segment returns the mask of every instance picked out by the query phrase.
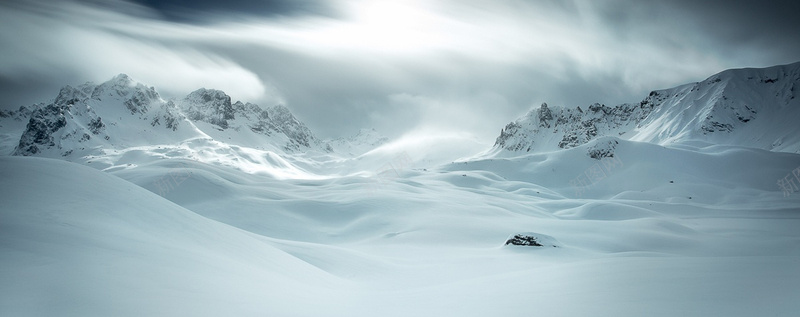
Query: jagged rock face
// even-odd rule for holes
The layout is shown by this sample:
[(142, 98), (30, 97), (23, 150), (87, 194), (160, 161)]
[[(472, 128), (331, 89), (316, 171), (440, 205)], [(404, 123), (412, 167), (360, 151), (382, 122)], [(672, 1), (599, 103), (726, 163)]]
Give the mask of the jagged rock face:
[(595, 103), (584, 109), (555, 107), (544, 104), (504, 127), (495, 142), (495, 148), (509, 152), (551, 151), (579, 146), (601, 136), (608, 136), (667, 145), (679, 142), (697, 140), (717, 144), (731, 144), (800, 153), (800, 136), (795, 136), (793, 127), (782, 132), (774, 126), (794, 127), (789, 118), (800, 117), (800, 100), (795, 98), (796, 90), (800, 83), (800, 63), (762, 69), (748, 69), (728, 70), (712, 76), (704, 81), (652, 92), (639, 103), (618, 105), (613, 107)]
[(308, 128), (293, 115), (289, 109), (282, 105), (278, 105), (263, 109), (257, 104), (237, 102), (231, 104), (231, 97), (219, 90), (199, 89), (188, 96), (181, 102), (181, 108), (190, 120), (207, 122), (217, 126), (221, 130), (232, 129), (236, 131), (246, 129), (258, 134), (269, 136), (284, 134), (286, 141), (282, 146), (283, 150), (290, 152), (300, 152), (313, 148), (317, 148), (330, 152), (330, 146), (321, 142)]
[(228, 129), (228, 120), (235, 119), (234, 110), (230, 96), (221, 91), (217, 90), (201, 88), (189, 94), (182, 103), (182, 109), (186, 115), (190, 120), (207, 122), (218, 126), (223, 129)]
[[(138, 120), (148, 122), (154, 127), (165, 121), (169, 129), (175, 130), (182, 117), (172, 104), (165, 103), (154, 89), (133, 81), (123, 73), (100, 85), (89, 83), (76, 87), (66, 86), (61, 89), (58, 95), (51, 104), (38, 106), (31, 113), (29, 121), (13, 154), (18, 155), (34, 155), (48, 149), (60, 150), (63, 157), (73, 152), (73, 147), (88, 148), (94, 146), (108, 145), (116, 141), (107, 132), (108, 124), (117, 125), (117, 120)], [(114, 114), (109, 118), (104, 118), (97, 113), (98, 108), (105, 114)], [(122, 114), (135, 116), (129, 119), (123, 119)]]
[(52, 148), (66, 151), (61, 154), (65, 156), (71, 153), (71, 149), (62, 149), (62, 143), (72, 141), (77, 144), (92, 140), (92, 135), (99, 135), (103, 133), (106, 127), (103, 121), (88, 104), (94, 91), (98, 90), (95, 85), (86, 84), (76, 88), (68, 85), (61, 89), (58, 95), (51, 104), (43, 106), (32, 111), (27, 125), (12, 155), (30, 156)]
[[(21, 107), (19, 111), (0, 111), (0, 119), (8, 120), (23, 117), (28, 123), (14, 151), (14, 155), (38, 155), (51, 148), (63, 156), (70, 156), (76, 146), (79, 150), (95, 148), (120, 148), (170, 140), (177, 143), (187, 138), (208, 137), (208, 127), (199, 128), (198, 122), (210, 123), (225, 141), (235, 140), (240, 133), (252, 133), (265, 136), (264, 142), (290, 152), (302, 152), (313, 149), (331, 152), (332, 148), (320, 140), (284, 106), (276, 106), (264, 109), (253, 103), (231, 102), (231, 97), (219, 90), (199, 89), (178, 102), (162, 100), (154, 88), (136, 82), (126, 75), (122, 74), (100, 85), (89, 83), (76, 87), (64, 86), (52, 103), (37, 105), (31, 108)], [(250, 146), (258, 146), (260, 141), (251, 135), (240, 140)], [(22, 122), (15, 125), (19, 129)], [(180, 128), (185, 124), (188, 128)]]
[(92, 91), (91, 98), (99, 101), (106, 97), (118, 97), (124, 100), (124, 104), (131, 114), (138, 114), (143, 115), (147, 113), (151, 105), (160, 103), (160, 95), (151, 87), (149, 88), (141, 84), (136, 83), (125, 74), (121, 74), (108, 81), (98, 86)]
[(289, 109), (282, 105), (278, 105), (268, 108), (266, 111), (268, 116), (272, 121), (273, 125), (277, 131), (284, 134), (289, 138), (290, 142), (284, 146), (287, 151), (297, 151), (304, 147), (306, 148), (311, 147), (313, 143), (320, 143), (308, 128), (293, 116)]
[(587, 112), (579, 107), (575, 109), (556, 107), (549, 107), (546, 103), (514, 122), (509, 123), (501, 131), (500, 136), (496, 139), (495, 146), (508, 151), (522, 151), (566, 149), (586, 143), (604, 132), (611, 131), (623, 127), (634, 126), (643, 118), (652, 111), (653, 107), (649, 101), (644, 101), (638, 104), (624, 104), (613, 107), (597, 104), (589, 105)]
[(522, 126), (517, 122), (511, 122), (502, 129), (500, 135), (496, 140), (495, 147), (499, 147), (509, 151), (519, 151), (524, 149), (528, 153), (531, 149), (531, 143), (527, 140), (529, 135), (522, 131)]
[(96, 135), (100, 134), (104, 129), (105, 125), (100, 117), (98, 117), (90, 120), (88, 124), (88, 127), (91, 132)]
[(539, 120), (540, 126), (541, 127), (545, 127), (549, 128), (551, 126), (550, 125), (549, 121), (553, 119), (552, 111), (549, 109), (546, 103), (543, 103), (537, 111), (537, 116)]
[(150, 121), (150, 125), (154, 127), (164, 124), (165, 127), (173, 131), (177, 131), (181, 121), (186, 117), (183, 114), (174, 103), (172, 100), (168, 102), (160, 105), (158, 112)]
[(71, 105), (61, 105), (51, 104), (43, 108), (34, 111), (31, 116), (24, 132), (20, 139), (19, 144), (12, 155), (30, 156), (41, 152), (41, 147), (52, 147), (57, 146), (56, 141), (53, 134), (67, 125), (67, 120), (65, 114), (68, 112)]

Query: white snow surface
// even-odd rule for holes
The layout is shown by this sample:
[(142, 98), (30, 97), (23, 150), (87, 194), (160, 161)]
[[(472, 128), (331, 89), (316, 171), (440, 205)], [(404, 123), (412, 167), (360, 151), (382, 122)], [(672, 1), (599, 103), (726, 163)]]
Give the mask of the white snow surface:
[[(640, 106), (615, 125), (594, 137), (569, 139), (570, 146), (558, 147), (565, 134), (535, 124), (548, 135), (521, 133), (530, 122), (521, 120), (504, 144), (535, 145), (535, 150), (499, 148), (457, 161), (453, 150), (407, 139), (388, 143), (369, 129), (327, 151), (284, 107), (237, 113), (251, 105), (232, 103), (224, 92), (201, 90), (182, 101), (164, 101), (151, 89), (121, 76), (109, 83), (63, 91), (61, 101), (90, 100), (70, 103), (69, 112), (57, 107), (41, 122), (66, 125), (55, 134), (54, 144), (31, 156), (0, 156), (0, 316), (669, 316), (795, 316), (800, 307), (800, 191), (782, 192), (776, 181), (800, 176), (800, 154), (794, 153), (796, 135), (784, 135), (782, 144), (773, 146), (774, 138), (795, 128), (789, 119), (771, 125), (757, 121), (795, 112), (796, 102), (789, 98), (783, 112), (753, 103), (775, 94), (754, 88), (779, 83), (778, 75), (791, 73), (780, 67), (763, 70), (739, 70), (710, 77), (711, 84), (737, 88), (707, 88), (703, 82), (660, 92), (697, 97), (694, 85), (726, 96), (741, 92), (730, 104), (745, 103), (757, 112), (749, 122), (713, 120), (672, 114), (671, 96), (646, 116)], [(21, 126), (14, 113), (3, 113), (3, 149), (14, 150), (7, 139)], [(700, 101), (681, 106), (724, 118), (725, 98), (717, 98), (716, 107)], [(267, 135), (246, 128), (259, 123), (290, 122)], [(504, 244), (517, 234), (536, 238), (543, 247)], [(725, 133), (702, 131), (703, 125), (733, 128)], [(175, 130), (152, 119), (178, 118)], [(294, 152), (304, 139), (310, 142), (306, 153)], [(102, 117), (106, 128), (97, 130), (96, 117)], [(250, 115), (267, 112), (268, 122)], [(194, 110), (180, 103), (194, 98)], [(595, 116), (610, 123), (621, 117)], [(40, 133), (27, 138), (49, 141)], [(89, 132), (91, 139), (72, 138)], [(652, 113), (663, 111), (660, 121)]]
[[(426, 171), (406, 170), (400, 176), (377, 181), (356, 176), (316, 179), (283, 179), (190, 160), (140, 156), (137, 166), (103, 172), (66, 161), (29, 157), (1, 157), (0, 164), (2, 203), (0, 211), (0, 313), (11, 316), (46, 315), (76, 316), (103, 315), (375, 316), (442, 315), (464, 316), (509, 315), (709, 316), (791, 315), (800, 308), (797, 295), (800, 290), (800, 193), (786, 198), (773, 183), (800, 163), (799, 155), (725, 146), (712, 151), (690, 151), (622, 140), (615, 151), (621, 163), (577, 197), (569, 179), (599, 162), (585, 155), (586, 146), (549, 154), (451, 164)], [(559, 248), (511, 247), (502, 245), (511, 234), (532, 232), (559, 240)]]

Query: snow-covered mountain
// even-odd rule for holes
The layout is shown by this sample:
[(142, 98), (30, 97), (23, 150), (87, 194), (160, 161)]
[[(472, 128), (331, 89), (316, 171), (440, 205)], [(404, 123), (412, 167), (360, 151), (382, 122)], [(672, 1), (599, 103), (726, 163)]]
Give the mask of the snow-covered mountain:
[[(281, 150), (294, 153), (315, 150), (331, 152), (332, 148), (314, 135), (312, 131), (296, 118), (286, 106), (277, 105), (263, 109), (254, 103), (231, 102), (231, 97), (219, 90), (201, 88), (191, 93), (185, 98), (178, 102), (179, 107), (188, 118), (200, 127), (202, 131), (219, 140), (229, 143), (256, 148), (268, 148), (265, 143), (279, 144)], [(197, 124), (203, 122), (211, 125)]]
[(329, 141), (329, 142), (336, 152), (352, 156), (358, 156), (378, 147), (388, 142), (388, 138), (382, 135), (374, 129), (369, 129), (365, 128), (360, 130), (357, 134), (346, 138), (337, 138)]
[(99, 85), (88, 83), (76, 87), (68, 86), (63, 87), (51, 103), (38, 106), (32, 112), (13, 154), (26, 156), (33, 155), (51, 157), (78, 155), (85, 155), (101, 148), (120, 148), (151, 144), (175, 143), (190, 138), (203, 135), (188, 123), (173, 103), (164, 101), (154, 89), (137, 82), (123, 74)]
[(628, 140), (648, 142), (664, 145), (688, 144), (697, 145), (719, 144), (736, 145), (776, 151), (800, 153), (800, 129), (796, 122), (800, 115), (800, 98), (796, 98), (800, 87), (800, 63), (760, 69), (732, 69), (716, 74), (703, 81), (662, 90), (653, 91), (639, 103), (627, 103), (612, 107), (596, 103), (586, 107), (568, 108), (544, 104), (504, 127), (494, 146), (494, 153), (542, 152), (575, 147), (600, 136), (612, 136)]
[[(121, 74), (108, 81), (98, 85), (87, 83), (77, 87), (65, 86), (51, 103), (24, 107), (18, 111), (2, 113), (4, 136), (21, 134), (13, 151), (13, 155), (57, 157), (64, 157), (89, 155), (103, 149), (122, 149), (145, 145), (166, 144), (177, 144), (183, 141), (201, 138), (210, 138), (228, 144), (281, 152), (332, 151), (331, 147), (320, 140), (284, 106), (278, 105), (263, 109), (253, 103), (231, 102), (231, 97), (219, 90), (199, 89), (180, 100), (164, 100), (154, 88), (135, 81), (126, 75)], [(24, 117), (28, 117), (26, 126), (20, 131), (16, 131), (21, 126), (12, 122), (19, 122)]]

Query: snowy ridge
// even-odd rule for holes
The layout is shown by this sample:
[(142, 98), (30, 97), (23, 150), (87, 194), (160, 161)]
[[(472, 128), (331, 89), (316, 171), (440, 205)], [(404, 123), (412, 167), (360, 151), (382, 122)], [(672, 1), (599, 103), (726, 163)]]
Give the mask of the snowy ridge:
[(288, 108), (282, 105), (277, 105), (264, 109), (253, 103), (231, 102), (231, 97), (219, 90), (201, 88), (191, 93), (185, 98), (178, 102), (179, 107), (188, 118), (195, 123), (202, 122), (211, 125), (198, 125), (202, 131), (216, 139), (230, 143), (255, 148), (264, 148), (290, 153), (305, 152), (311, 150), (326, 152), (332, 152), (331, 147), (315, 136), (312, 131), (295, 117)]
[[(77, 87), (65, 86), (51, 103), (22, 108), (18, 111), (2, 113), (3, 135), (7, 139), (16, 133), (18, 140), (12, 155), (56, 157), (79, 157), (96, 154), (106, 150), (117, 150), (146, 145), (171, 145), (198, 138), (212, 138), (229, 144), (280, 152), (303, 152), (311, 150), (330, 152), (332, 148), (320, 140), (284, 106), (279, 105), (264, 109), (255, 104), (238, 102), (232, 104), (230, 96), (219, 90), (200, 89), (189, 94), (186, 98), (176, 101), (164, 101), (155, 89), (136, 82), (126, 75), (121, 74), (108, 81), (99, 85), (88, 83)], [(11, 121), (19, 121), (26, 116), (27, 125), (22, 128)]]
[(50, 157), (69, 156), (74, 155), (79, 156), (93, 153), (102, 148), (114, 149), (149, 144), (173, 143), (188, 138), (202, 136), (189, 123), (181, 124), (185, 120), (173, 104), (165, 102), (153, 88), (135, 82), (122, 73), (109, 81), (99, 85), (89, 83), (76, 87), (64, 86), (52, 103), (44, 105), (33, 111), (14, 151), (14, 155), (36, 155)]
[(737, 145), (777, 151), (800, 153), (800, 130), (795, 119), (800, 117), (800, 98), (796, 98), (800, 84), (800, 63), (787, 65), (760, 69), (741, 69), (727, 70), (700, 82), (652, 92), (639, 103), (618, 105), (613, 107), (600, 104), (574, 108), (555, 107), (544, 104), (503, 128), (494, 145), (495, 153), (510, 152), (533, 152), (550, 151), (574, 147), (585, 143), (599, 136), (614, 136), (626, 139), (668, 145), (685, 143), (698, 144), (720, 144)]
[(513, 152), (533, 152), (550, 151), (574, 147), (588, 142), (598, 136), (607, 135), (623, 135), (624, 131), (634, 128), (638, 122), (652, 111), (652, 105), (643, 102), (639, 104), (624, 104), (614, 107), (610, 107), (600, 104), (592, 104), (585, 110), (580, 107), (574, 109), (559, 107), (551, 107), (544, 103), (538, 109), (533, 109), (521, 118), (505, 126), (496, 140), (494, 147)]

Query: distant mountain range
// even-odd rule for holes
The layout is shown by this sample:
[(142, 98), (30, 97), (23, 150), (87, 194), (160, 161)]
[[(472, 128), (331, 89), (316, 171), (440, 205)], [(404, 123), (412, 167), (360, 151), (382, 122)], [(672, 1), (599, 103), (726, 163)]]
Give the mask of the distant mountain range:
[(611, 106), (596, 103), (585, 107), (568, 108), (545, 104), (530, 110), (527, 114), (505, 126), (496, 140), (493, 151), (497, 155), (511, 155), (528, 152), (544, 152), (575, 147), (602, 136), (667, 145), (679, 145), (704, 146), (717, 144), (734, 145), (784, 152), (800, 153), (800, 72), (800, 63), (759, 69), (732, 69), (716, 74), (701, 82), (687, 84), (668, 89), (652, 91), (641, 102)]
[[(334, 148), (326, 141), (320, 139), (285, 106), (279, 105), (264, 108), (252, 103), (232, 102), (231, 97), (222, 91), (201, 88), (178, 100), (164, 100), (154, 88), (135, 81), (125, 74), (121, 74), (99, 85), (88, 83), (76, 87), (64, 86), (52, 102), (22, 107), (15, 111), (0, 111), (0, 125), (4, 138), (4, 153), (13, 146), (13, 155), (31, 156), (66, 157), (74, 155), (87, 155), (103, 149), (121, 149), (152, 144), (176, 144), (182, 141), (199, 138), (208, 138), (229, 144), (287, 153), (317, 151), (323, 153), (334, 152)], [(363, 130), (354, 140), (338, 139), (334, 140), (347, 154), (364, 144), (377, 145), (387, 140), (373, 131), (367, 135)], [(14, 135), (20, 136), (14, 143)]]
[[(195, 139), (212, 140), (231, 145), (289, 154), (306, 153), (334, 154), (352, 157), (358, 156), (387, 143), (388, 139), (371, 129), (362, 129), (355, 137), (321, 140), (285, 106), (279, 105), (264, 108), (252, 103), (235, 102), (223, 91), (201, 88), (181, 99), (165, 100), (152, 88), (121, 74), (102, 84), (87, 83), (76, 87), (64, 86), (52, 102), (20, 107), (14, 111), (0, 111), (0, 149), (7, 154), (26, 156), (79, 157), (140, 146), (173, 145)], [(672, 146), (704, 147), (718, 144), (743, 146), (774, 151), (800, 153), (800, 91), (800, 63), (759, 69), (732, 69), (716, 74), (703, 81), (651, 92), (641, 102), (607, 106), (599, 103), (573, 108), (543, 104), (504, 127), (489, 154), (496, 156), (519, 155), (525, 153), (554, 151), (579, 146), (601, 137), (612, 138), (599, 142), (613, 148), (614, 138)]]

